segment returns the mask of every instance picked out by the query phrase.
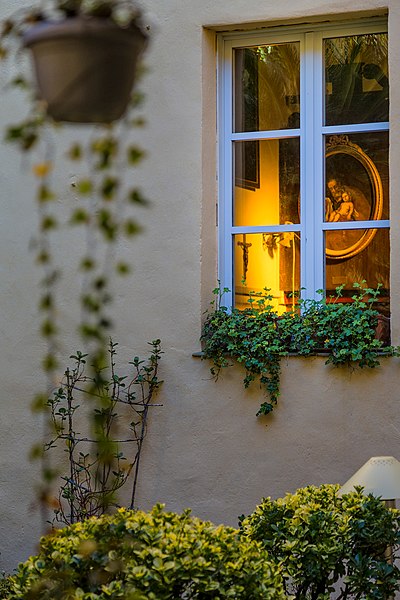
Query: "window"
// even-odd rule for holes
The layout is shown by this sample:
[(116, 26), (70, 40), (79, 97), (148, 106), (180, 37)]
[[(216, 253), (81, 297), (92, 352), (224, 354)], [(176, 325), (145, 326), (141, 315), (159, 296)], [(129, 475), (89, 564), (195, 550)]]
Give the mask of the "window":
[(380, 311), (389, 313), (389, 175), (388, 171), (389, 121), (388, 52), (386, 28), (383, 22), (374, 21), (372, 25), (337, 26), (310, 31), (302, 28), (254, 35), (232, 34), (221, 40), (219, 126), (221, 136), (219, 221), (220, 243), (220, 277), (222, 285), (232, 290), (231, 304), (240, 307), (246, 306), (250, 290), (260, 291), (265, 287), (270, 288), (275, 308), (282, 313), (294, 302), (293, 293), (303, 289), (302, 294), (312, 298), (322, 288), (328, 295), (339, 286), (344, 287), (344, 297), (351, 297), (354, 282), (366, 281), (371, 288), (381, 284)]

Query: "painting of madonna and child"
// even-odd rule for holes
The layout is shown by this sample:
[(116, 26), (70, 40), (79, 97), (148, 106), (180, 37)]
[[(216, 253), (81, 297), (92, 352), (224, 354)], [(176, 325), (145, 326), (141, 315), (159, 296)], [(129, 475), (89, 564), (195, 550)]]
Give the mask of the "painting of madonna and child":
[[(326, 141), (326, 155), (325, 172), (326, 176), (325, 203), (325, 222), (336, 224), (336, 228), (325, 232), (326, 256), (326, 292), (332, 292), (341, 284), (350, 292), (354, 282), (365, 280), (370, 287), (382, 286), (380, 307), (383, 313), (389, 312), (388, 300), (389, 280), (389, 230), (385, 228), (373, 228), (373, 221), (389, 220), (388, 183), (388, 136), (385, 131), (365, 134), (329, 136)], [(355, 226), (358, 221), (370, 222), (366, 228), (357, 229), (349, 227), (353, 222)], [(347, 223), (342, 229), (340, 223)]]

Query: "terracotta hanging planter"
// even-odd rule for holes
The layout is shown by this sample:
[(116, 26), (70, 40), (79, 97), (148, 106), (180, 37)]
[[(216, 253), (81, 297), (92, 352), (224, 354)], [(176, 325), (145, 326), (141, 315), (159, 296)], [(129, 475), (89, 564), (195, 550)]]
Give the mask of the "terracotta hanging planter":
[(133, 24), (123, 29), (110, 19), (82, 16), (75, 16), (56, 22), (45, 21), (27, 30), (24, 35), (24, 45), (32, 50), (38, 88), (40, 96), (47, 104), (47, 113), (57, 121), (77, 122), (84, 123), (97, 122), (108, 123), (119, 119), (127, 109), (135, 79), (138, 58), (145, 46), (147, 37), (137, 25)]

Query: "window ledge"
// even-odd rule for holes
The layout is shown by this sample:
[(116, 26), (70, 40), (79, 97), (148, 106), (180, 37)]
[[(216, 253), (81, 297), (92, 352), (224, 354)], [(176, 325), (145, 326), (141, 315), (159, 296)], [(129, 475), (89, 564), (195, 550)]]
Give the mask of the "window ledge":
[[(289, 352), (283, 355), (282, 354), (282, 358), (287, 357), (299, 357), (303, 358), (319, 356), (326, 356), (331, 354), (331, 350), (325, 349), (320, 349), (313, 352), (308, 353), (310, 354), (303, 354), (296, 352)], [(203, 350), (191, 353), (193, 358), (204, 358), (205, 354)], [(391, 355), (382, 350), (383, 351), (376, 351), (376, 355), (385, 357), (386, 356), (390, 357)]]

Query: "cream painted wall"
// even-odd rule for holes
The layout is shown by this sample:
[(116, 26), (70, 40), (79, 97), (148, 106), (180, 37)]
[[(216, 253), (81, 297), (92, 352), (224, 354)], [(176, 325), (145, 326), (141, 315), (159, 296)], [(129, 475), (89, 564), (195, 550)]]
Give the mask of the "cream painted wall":
[[(400, 204), (398, 200), (400, 145), (400, 73), (397, 67), (400, 54), (400, 7), (397, 0), (354, 0), (350, 14), (348, 0), (265, 0), (203, 0), (146, 0), (145, 23), (151, 25), (152, 43), (147, 55), (149, 73), (145, 80), (147, 126), (139, 136), (150, 157), (137, 172), (137, 179), (153, 202), (151, 209), (140, 211), (139, 220), (146, 226), (143, 234), (123, 250), (131, 255), (135, 265), (134, 276), (118, 287), (115, 311), (115, 339), (120, 345), (121, 362), (146, 349), (146, 341), (159, 336), (163, 341), (162, 377), (165, 381), (160, 400), (164, 404), (152, 416), (142, 464), (139, 503), (144, 509), (161, 500), (175, 511), (191, 505), (195, 514), (215, 521), (236, 524), (238, 514), (250, 512), (263, 495), (277, 496), (308, 483), (343, 482), (371, 455), (390, 454), (400, 458), (400, 420), (398, 408), (398, 360), (388, 360), (376, 371), (329, 370), (321, 357), (310, 360), (290, 357), (283, 367), (282, 398), (273, 418), (258, 421), (254, 416), (262, 397), (257, 388), (244, 392), (240, 372), (232, 367), (216, 384), (210, 378), (207, 364), (191, 356), (198, 350), (202, 316), (217, 278), (215, 208), (216, 202), (215, 31), (241, 27), (245, 22), (257, 26), (381, 14), (389, 9), (392, 126), (391, 149), (393, 339), (400, 343), (400, 303), (396, 302), (400, 289)], [(44, 388), (39, 363), (42, 350), (36, 310), (38, 277), (28, 245), (37, 221), (31, 197), (32, 178), (15, 150), (0, 143), (0, 284), (1, 330), (0, 393), (1, 412), (0, 431), (0, 569), (10, 570), (34, 550), (40, 528), (39, 514), (32, 509), (37, 471), (26, 459), (31, 444), (40, 438), (40, 424), (28, 409), (34, 392)], [(65, 356), (75, 350), (74, 273), (65, 261), (66, 284), (61, 290)], [(25, 108), (20, 98), (1, 93), (0, 127), (21, 117)], [(69, 256), (81, 242), (76, 234), (72, 242), (65, 236), (60, 241), (60, 255)], [(1, 0), (1, 16), (27, 3), (22, 0)], [(56, 174), (60, 186), (74, 174), (63, 170), (62, 163)], [(74, 135), (66, 129), (65, 138)]]

